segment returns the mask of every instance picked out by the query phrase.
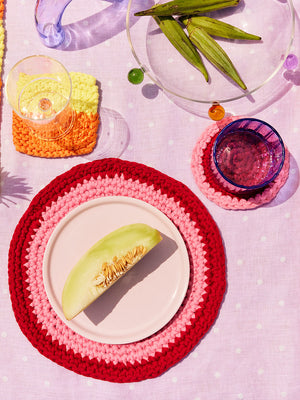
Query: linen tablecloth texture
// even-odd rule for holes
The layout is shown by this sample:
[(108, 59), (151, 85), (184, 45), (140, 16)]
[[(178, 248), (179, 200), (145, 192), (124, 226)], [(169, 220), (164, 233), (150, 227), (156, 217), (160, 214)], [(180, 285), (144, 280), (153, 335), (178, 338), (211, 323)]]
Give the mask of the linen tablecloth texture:
[[(0, 265), (1, 271), (0, 290), (1, 312), (0, 340), (1, 348), (0, 381), (0, 398), (12, 400), (24, 399), (28, 400), (62, 398), (68, 400), (80, 398), (99, 399), (125, 399), (236, 400), (294, 400), (300, 398), (299, 302), (300, 216), (299, 168), (300, 152), (300, 69), (286, 75), (287, 84), (278, 97), (271, 99), (267, 107), (263, 107), (254, 116), (272, 124), (281, 135), (290, 153), (290, 173), (287, 181), (274, 200), (267, 204), (252, 210), (226, 210), (209, 200), (200, 190), (190, 169), (193, 149), (203, 130), (212, 123), (209, 119), (195, 116), (176, 106), (160, 90), (156, 91), (147, 77), (141, 85), (131, 85), (127, 79), (127, 72), (136, 65), (123, 26), (92, 39), (89, 45), (67, 50), (47, 49), (39, 40), (33, 20), (35, 1), (11, 0), (5, 4), (5, 32), (6, 38), (2, 77), (3, 83), (10, 68), (23, 57), (34, 54), (50, 55), (62, 62), (69, 71), (82, 72), (92, 75), (101, 83), (101, 106), (119, 113), (128, 125), (129, 139), (120, 158), (150, 166), (185, 184), (206, 206), (221, 232), (226, 254), (227, 290), (215, 323), (194, 349), (178, 363), (157, 378), (130, 383), (113, 383), (80, 375), (61, 367), (39, 353), (22, 333), (14, 317), (9, 291), (7, 266), (9, 245), (15, 228), (34, 196), (51, 181), (74, 166), (93, 159), (85, 156), (56, 159), (33, 157), (16, 151), (12, 139), (12, 112), (3, 95), (1, 109), (1, 138)], [(84, 19), (97, 12), (101, 3), (97, 0), (84, 1), (74, 0), (66, 12), (64, 24)], [(291, 50), (299, 56), (299, 20), (296, 14), (296, 39)], [(281, 21), (275, 21), (271, 29), (280, 29)], [(300, 1), (294, 0), (296, 12), (300, 12)]]

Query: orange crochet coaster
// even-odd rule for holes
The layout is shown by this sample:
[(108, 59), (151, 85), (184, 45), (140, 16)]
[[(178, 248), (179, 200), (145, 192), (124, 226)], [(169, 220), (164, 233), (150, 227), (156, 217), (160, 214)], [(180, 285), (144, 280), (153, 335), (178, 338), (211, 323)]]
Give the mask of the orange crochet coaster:
[(89, 75), (82, 73), (71, 73), (70, 74), (72, 81), (72, 104), (76, 114), (73, 127), (68, 134), (56, 140), (51, 141), (47, 141), (35, 136), (18, 115), (13, 112), (12, 130), (13, 136), (13, 142), (17, 151), (33, 156), (52, 158), (66, 157), (87, 154), (93, 151), (97, 141), (98, 131), (100, 120), (98, 110), (99, 93), (95, 78)]

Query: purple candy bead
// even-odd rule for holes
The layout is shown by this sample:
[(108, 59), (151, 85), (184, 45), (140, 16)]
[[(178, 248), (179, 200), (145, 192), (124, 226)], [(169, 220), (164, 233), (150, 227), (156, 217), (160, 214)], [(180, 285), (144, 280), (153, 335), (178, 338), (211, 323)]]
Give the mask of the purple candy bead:
[(293, 54), (289, 54), (285, 60), (284, 65), (284, 67), (288, 70), (292, 70), (296, 68), (297, 68), (298, 64), (298, 60), (297, 56)]

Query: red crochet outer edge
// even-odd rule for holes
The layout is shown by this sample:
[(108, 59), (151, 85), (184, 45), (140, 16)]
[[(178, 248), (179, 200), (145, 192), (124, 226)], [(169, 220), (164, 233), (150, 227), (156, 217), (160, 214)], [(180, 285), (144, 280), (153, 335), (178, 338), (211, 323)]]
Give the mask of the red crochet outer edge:
[[(9, 286), (12, 305), (15, 317), (23, 333), (37, 350), (49, 359), (66, 368), (82, 375), (113, 382), (133, 382), (156, 377), (160, 375), (178, 362), (190, 352), (207, 332), (216, 318), (226, 289), (225, 254), (221, 236), (217, 226), (205, 207), (192, 191), (182, 183), (154, 169), (141, 164), (110, 158), (77, 165), (65, 173), (57, 177), (35, 196), (16, 227), (10, 245), (8, 261)], [(50, 336), (37, 320), (30, 303), (26, 280), (26, 250), (35, 233), (35, 229), (39, 227), (42, 214), (46, 207), (69, 191), (79, 183), (99, 176), (103, 178), (107, 176), (112, 178), (116, 175), (123, 175), (125, 179), (130, 179), (151, 185), (157, 190), (178, 202), (190, 216), (205, 239), (204, 249), (207, 253), (206, 257), (208, 268), (206, 281), (208, 285), (203, 300), (204, 306), (197, 309), (193, 323), (176, 339), (175, 343), (169, 343), (168, 347), (147, 360), (126, 365), (121, 362), (116, 364), (80, 356), (71, 349), (67, 350), (65, 345), (61, 345)]]

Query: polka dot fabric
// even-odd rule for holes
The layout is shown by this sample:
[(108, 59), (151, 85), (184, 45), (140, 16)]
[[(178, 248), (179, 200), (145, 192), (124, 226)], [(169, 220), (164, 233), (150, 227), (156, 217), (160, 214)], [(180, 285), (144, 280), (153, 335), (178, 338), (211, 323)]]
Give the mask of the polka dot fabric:
[(242, 117), (227, 117), (220, 121), (212, 124), (205, 129), (196, 144), (193, 150), (191, 163), (191, 167), (196, 183), (203, 194), (210, 200), (225, 209), (234, 209), (238, 210), (247, 209), (254, 209), (273, 200), (281, 188), (285, 183), (289, 174), (289, 151), (285, 146), (285, 161), (281, 171), (274, 181), (269, 184), (264, 188), (251, 191), (239, 190), (222, 178), (218, 172), (212, 161), (212, 152), (214, 141), (221, 130), (229, 123)]
[[(82, 375), (113, 382), (130, 382), (153, 378), (163, 373), (189, 353), (213, 324), (219, 310), (226, 286), (224, 249), (219, 231), (211, 216), (197, 197), (183, 184), (145, 165), (114, 159), (105, 159), (79, 165), (57, 177), (36, 196), (19, 222), (12, 237), (9, 254), (9, 282), (12, 304), (16, 319), (22, 331), (32, 344), (45, 356), (60, 365)], [(176, 315), (159, 331), (144, 340), (124, 345), (113, 345), (95, 342), (79, 335), (66, 326), (52, 308), (46, 295), (43, 283), (42, 272), (43, 255), (50, 236), (58, 222), (73, 209), (84, 202), (97, 198), (114, 195), (126, 196), (139, 199), (157, 207), (161, 211), (176, 225), (186, 244), (190, 260), (191, 273), (189, 287), (185, 298)]]

